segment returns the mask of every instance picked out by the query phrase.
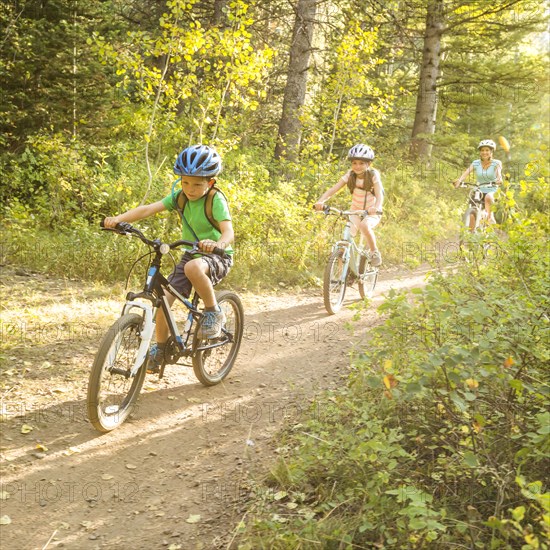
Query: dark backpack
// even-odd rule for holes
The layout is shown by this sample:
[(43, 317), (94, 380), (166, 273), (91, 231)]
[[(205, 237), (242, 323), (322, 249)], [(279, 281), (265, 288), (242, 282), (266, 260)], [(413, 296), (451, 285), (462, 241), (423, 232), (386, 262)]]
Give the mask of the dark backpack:
[[(209, 222), (217, 231), (221, 232), (219, 222), (214, 219), (213, 214), (213, 201), (216, 193), (220, 193), (225, 199), (225, 196), (221, 190), (213, 186), (209, 190), (206, 195), (206, 199), (204, 202), (204, 213)], [(180, 190), (173, 199), (173, 203), (181, 218), (183, 219), (183, 215), (188, 199), (184, 193)]]

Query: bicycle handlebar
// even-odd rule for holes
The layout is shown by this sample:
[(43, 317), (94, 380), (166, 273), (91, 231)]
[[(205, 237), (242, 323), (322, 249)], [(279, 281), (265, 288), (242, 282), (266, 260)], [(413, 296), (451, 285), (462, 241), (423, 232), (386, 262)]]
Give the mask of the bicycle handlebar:
[(464, 181), (457, 187), (470, 187), (491, 186), (498, 186), (499, 184), (495, 181), (493, 181), (485, 183), (474, 183), (464, 182)]
[[(103, 230), (112, 231), (122, 235), (135, 235), (143, 242), (158, 251), (163, 243), (161, 243), (159, 239), (153, 240), (147, 239), (142, 232), (127, 222), (120, 222), (113, 228), (106, 228), (104, 225), (104, 220), (100, 220), (100, 226)], [(198, 247), (198, 241), (179, 240), (172, 243), (167, 243), (171, 250), (183, 246), (188, 246), (193, 247), (188, 251), (193, 254), (197, 253), (202, 254), (215, 254), (223, 257), (226, 253), (224, 249), (215, 246), (211, 253), (202, 251)]]
[[(329, 206), (325, 206), (321, 211), (317, 211), (326, 214), (324, 215), (335, 214), (341, 216), (350, 217), (348, 216), (356, 215), (361, 217), (365, 217), (373, 214), (368, 214), (367, 210), (341, 210), (334, 207)], [(384, 213), (381, 211), (376, 211), (375, 214), (377, 215), (381, 215)]]

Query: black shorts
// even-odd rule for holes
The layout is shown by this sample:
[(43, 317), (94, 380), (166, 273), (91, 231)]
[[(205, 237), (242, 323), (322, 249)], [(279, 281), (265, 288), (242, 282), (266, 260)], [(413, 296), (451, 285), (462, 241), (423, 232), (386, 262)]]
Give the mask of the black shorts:
[[(208, 264), (209, 270), (208, 275), (214, 286), (222, 280), (229, 272), (233, 264), (233, 259), (231, 255), (226, 254), (223, 256), (212, 254), (197, 257)], [(176, 290), (186, 298), (190, 296), (192, 288), (192, 284), (184, 273), (184, 268), (187, 262), (193, 259), (193, 256), (186, 252), (167, 279)]]

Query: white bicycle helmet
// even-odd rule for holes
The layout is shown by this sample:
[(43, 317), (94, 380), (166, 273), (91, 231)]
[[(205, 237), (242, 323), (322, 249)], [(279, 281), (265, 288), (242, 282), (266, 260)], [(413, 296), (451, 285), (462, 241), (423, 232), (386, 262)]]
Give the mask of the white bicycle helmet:
[(352, 159), (372, 161), (375, 157), (375, 152), (368, 146), (364, 144), (357, 144), (352, 147), (349, 151), (347, 160), (354, 160)]
[(495, 142), (489, 139), (487, 139), (480, 141), (480, 142), (477, 148), (478, 148), (478, 150), (482, 147), (488, 147), (492, 149), (494, 151), (496, 150), (496, 146)]

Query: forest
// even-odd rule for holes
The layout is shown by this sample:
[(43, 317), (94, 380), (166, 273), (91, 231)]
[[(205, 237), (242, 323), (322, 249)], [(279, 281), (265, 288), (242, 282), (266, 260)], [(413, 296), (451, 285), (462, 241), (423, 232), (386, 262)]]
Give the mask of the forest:
[[(284, 451), (233, 536), (241, 548), (549, 548), (550, 498), (547, 485), (550, 417), (548, 411), (548, 228), (550, 113), (548, 7), (537, 0), (100, 0), (11, 0), (0, 5), (0, 201), (2, 238), (0, 263), (91, 284), (121, 282), (138, 254), (138, 244), (121, 239), (106, 239), (98, 224), (103, 218), (167, 196), (176, 177), (172, 169), (178, 153), (189, 144), (214, 145), (224, 160), (217, 184), (228, 198), (235, 229), (235, 265), (227, 279), (228, 287), (263, 293), (281, 286), (291, 289), (320, 288), (324, 263), (338, 229), (311, 211), (314, 201), (349, 169), (348, 149), (357, 142), (372, 146), (385, 189), (384, 213), (378, 236), (384, 267), (413, 268), (432, 261), (435, 273), (425, 288), (408, 295), (392, 291), (379, 309), (380, 321), (367, 348), (351, 351), (351, 375), (342, 391), (322, 397), (326, 417), (280, 434)], [(467, 194), (451, 185), (476, 157), (479, 140), (494, 139), (505, 177), (496, 202), (498, 257), (464, 264), (440, 252), (457, 240)], [(177, 239), (180, 221), (164, 214), (139, 223), (149, 235)], [(346, 207), (350, 196), (343, 190), (330, 203)]]

